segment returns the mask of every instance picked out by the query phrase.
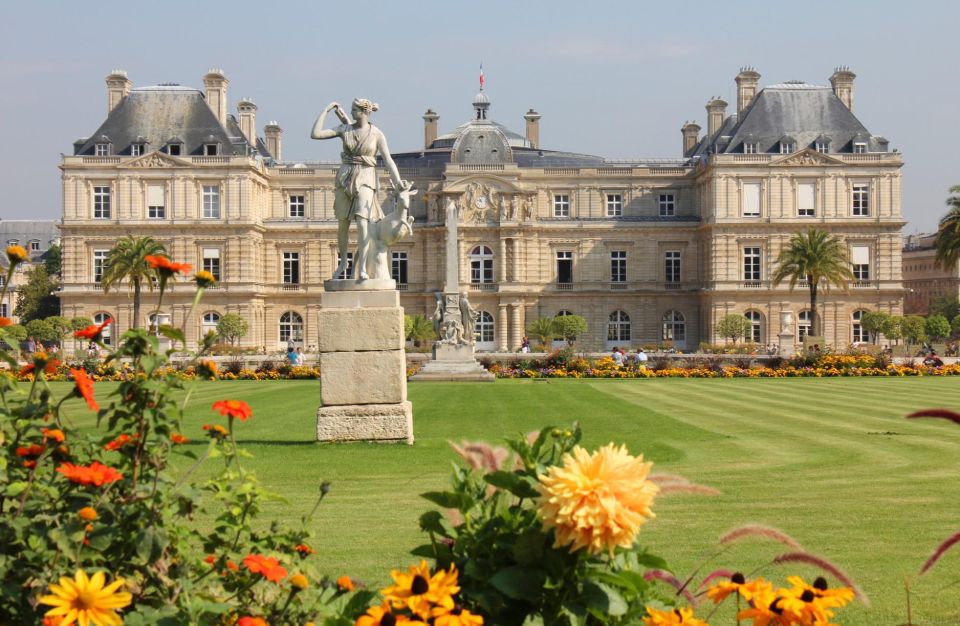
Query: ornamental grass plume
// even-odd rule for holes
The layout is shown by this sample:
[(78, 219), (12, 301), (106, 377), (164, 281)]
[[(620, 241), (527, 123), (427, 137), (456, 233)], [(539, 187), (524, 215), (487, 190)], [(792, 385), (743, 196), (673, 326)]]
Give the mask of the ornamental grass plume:
[(749, 538), (757, 538), (776, 541), (793, 549), (799, 551), (803, 551), (802, 545), (786, 533), (778, 529), (768, 526), (757, 524), (748, 524), (730, 530), (723, 535), (718, 542), (722, 545), (733, 543)]
[(49, 585), (50, 594), (39, 598), (38, 603), (54, 607), (45, 613), (46, 618), (59, 618), (58, 626), (70, 626), (76, 622), (83, 626), (122, 626), (122, 620), (115, 610), (129, 606), (133, 596), (128, 592), (120, 590), (126, 582), (121, 578), (117, 578), (111, 583), (105, 586), (105, 574), (100, 570), (90, 577), (81, 569), (77, 569), (73, 579), (61, 577), (58, 584), (53, 583)]
[(797, 562), (812, 565), (831, 575), (839, 581), (843, 585), (851, 589), (857, 598), (864, 606), (869, 607), (870, 603), (868, 598), (855, 582), (842, 570), (837, 566), (824, 558), (807, 552), (793, 552), (780, 555), (774, 558), (772, 564), (779, 565), (785, 563), (795, 563)]
[(571, 553), (584, 548), (591, 554), (597, 554), (605, 550), (612, 554), (617, 546), (627, 548), (633, 545), (640, 528), (647, 520), (655, 516), (650, 508), (659, 489), (648, 477), (652, 463), (644, 463), (642, 455), (633, 458), (624, 446), (616, 446), (611, 443), (591, 454), (578, 445), (563, 457), (563, 466), (551, 466), (545, 474), (540, 475), (538, 489), (541, 495), (538, 501), (539, 515), (545, 530), (554, 529), (556, 534), (554, 547), (570, 546)]

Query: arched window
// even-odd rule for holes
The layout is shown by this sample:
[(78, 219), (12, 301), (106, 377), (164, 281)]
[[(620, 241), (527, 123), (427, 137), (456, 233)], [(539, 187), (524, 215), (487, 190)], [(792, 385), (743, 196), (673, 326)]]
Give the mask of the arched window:
[(301, 315), (295, 312), (289, 311), (281, 315), (279, 323), (279, 340), (283, 343), (303, 343), (303, 319)]
[(480, 311), (475, 326), (475, 341), (486, 343), (495, 341), (495, 329), (493, 316), (489, 313), (485, 311)]
[(662, 319), (662, 340), (668, 341), (685, 342), (685, 317), (678, 311), (672, 310), (666, 312)]
[(610, 314), (608, 324), (608, 341), (615, 341), (622, 342), (631, 340), (631, 326), (629, 314), (621, 310), (617, 310)]
[(870, 342), (869, 332), (864, 329), (862, 325), (862, 319), (866, 311), (862, 310), (853, 311), (852, 318), (852, 343), (866, 343)]
[(159, 327), (162, 326), (171, 324), (171, 315), (167, 313), (151, 313), (148, 317), (148, 332), (159, 336)]
[(812, 316), (810, 310), (803, 310), (798, 313), (797, 322), (798, 341), (802, 343), (805, 337), (811, 334), (812, 326)]
[(751, 310), (745, 312), (744, 316), (751, 322), (751, 331), (749, 335), (746, 339), (755, 343), (761, 343), (763, 336), (763, 314), (758, 311)]
[(218, 324), (221, 318), (219, 313), (210, 311), (206, 313), (202, 316), (201, 327), (201, 338), (211, 332), (216, 332)]
[(568, 310), (560, 310), (556, 315), (556, 317), (561, 317), (570, 316), (574, 314)]
[(480, 245), (473, 248), (470, 253), (470, 265), (471, 271), (470, 280), (472, 284), (493, 283), (493, 255), (492, 251), (489, 247)]
[[(115, 323), (114, 322), (104, 328), (101, 334), (101, 340), (106, 345), (112, 345), (112, 334)], [(113, 319), (111, 315), (104, 312), (94, 314), (93, 319), (94, 323), (98, 325), (102, 324), (109, 319)]]

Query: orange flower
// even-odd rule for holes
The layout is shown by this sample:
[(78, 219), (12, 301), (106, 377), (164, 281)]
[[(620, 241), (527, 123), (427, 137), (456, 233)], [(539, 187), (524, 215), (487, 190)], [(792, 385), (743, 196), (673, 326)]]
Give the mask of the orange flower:
[(158, 255), (146, 255), (144, 259), (152, 269), (156, 270), (163, 276), (172, 276), (177, 273), (181, 273), (185, 274), (191, 272), (192, 265), (184, 263), (176, 263), (164, 256)]
[(296, 545), (294, 549), (303, 556), (307, 556), (315, 552), (310, 546), (302, 543)]
[(204, 424), (202, 430), (210, 432), (211, 437), (227, 437), (229, 433), (227, 429), (221, 425), (217, 424), (217, 425)]
[(212, 555), (207, 555), (204, 560), (207, 564), (214, 564), (216, 560), (216, 557)]
[(85, 339), (95, 341), (99, 339), (104, 329), (113, 322), (113, 319), (108, 317), (102, 324), (98, 325), (94, 324), (77, 331), (73, 334), (75, 338)]
[(41, 431), (43, 433), (45, 441), (49, 440), (53, 440), (59, 443), (65, 442), (65, 436), (62, 430), (56, 429), (42, 428)]
[(239, 571), (239, 568), (235, 562), (229, 559), (226, 563), (227, 568), (232, 571)]
[(27, 250), (21, 246), (17, 245), (11, 245), (6, 248), (6, 254), (11, 265), (15, 266), (25, 261), (29, 257)]
[(290, 581), (291, 585), (296, 589), (301, 591), (306, 589), (309, 585), (309, 582), (306, 576), (302, 574), (296, 574), (290, 577)]
[(216, 402), (212, 405), (212, 409), (220, 412), (221, 415), (227, 416), (244, 421), (252, 416), (252, 410), (246, 402), (238, 400), (221, 400)]
[(243, 559), (244, 565), (250, 572), (263, 575), (267, 579), (273, 582), (279, 582), (286, 577), (287, 571), (284, 567), (280, 566), (276, 558), (263, 556), (258, 554), (253, 554)]
[(91, 522), (96, 520), (98, 517), (96, 510), (92, 507), (87, 506), (82, 508), (78, 512), (78, 516), (85, 521)]
[(194, 282), (201, 288), (206, 288), (215, 285), (216, 280), (213, 274), (208, 271), (203, 270), (198, 272), (194, 276)]
[(118, 436), (113, 440), (104, 445), (104, 449), (108, 451), (114, 451), (119, 450), (131, 442), (136, 440), (136, 436), (132, 437), (124, 433)]
[(240, 618), (237, 622), (237, 626), (269, 626), (269, 623), (262, 618), (258, 617), (245, 616)]
[(76, 484), (87, 486), (101, 486), (122, 479), (123, 475), (118, 471), (95, 460), (90, 466), (82, 466), (69, 463), (63, 463), (58, 467), (56, 471), (64, 475), (67, 479)]
[(5, 327), (10, 326), (14, 323), (13, 322), (10, 318), (0, 316), (0, 327)]
[(36, 467), (36, 460), (45, 450), (44, 446), (38, 444), (34, 444), (26, 447), (16, 447), (15, 452), (16, 456), (24, 458), (22, 465), (28, 469)]
[(188, 438), (179, 433), (175, 432), (171, 434), (171, 441), (175, 444), (186, 444), (189, 440)]
[(94, 397), (93, 381), (84, 369), (77, 369), (71, 368), (70, 370), (75, 382), (75, 387), (74, 392), (85, 400), (90, 410), (99, 411), (100, 408)]
[(344, 575), (336, 578), (336, 584), (338, 588), (344, 591), (353, 591), (355, 588), (355, 584), (352, 578), (348, 576)]
[(45, 352), (37, 351), (32, 355), (33, 363), (24, 366), (19, 372), (20, 377), (35, 373), (38, 369), (48, 374), (55, 374), (57, 368), (60, 364), (59, 360), (55, 358), (50, 358)]

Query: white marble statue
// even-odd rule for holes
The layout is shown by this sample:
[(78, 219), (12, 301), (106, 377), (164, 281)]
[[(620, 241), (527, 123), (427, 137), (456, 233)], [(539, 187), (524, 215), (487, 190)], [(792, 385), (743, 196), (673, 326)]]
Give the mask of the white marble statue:
[(460, 293), (459, 304), (459, 308), (461, 316), (462, 335), (460, 343), (465, 344), (475, 344), (475, 333), (472, 332), (479, 317), (479, 312), (472, 307), (468, 299), (467, 292)]
[[(374, 242), (388, 239), (403, 230), (399, 216), (380, 234), (375, 224), (384, 219), (378, 198), (379, 184), (376, 169), (377, 155), (381, 157), (391, 179), (395, 194), (398, 194), (397, 211), (403, 203), (402, 194), (410, 191), (411, 184), (401, 179), (382, 132), (370, 123), (369, 116), (380, 107), (369, 100), (358, 98), (353, 101), (351, 109), (352, 121), (337, 102), (329, 103), (318, 117), (311, 132), (311, 138), (321, 140), (339, 137), (342, 141), (341, 165), (336, 178), (334, 209), (338, 222), (338, 247), (340, 261), (332, 277), (337, 278), (348, 266), (349, 222), (355, 221), (357, 228), (357, 248), (354, 260), (356, 278), (363, 280), (370, 278), (373, 270), (382, 269), (376, 259), (379, 252)], [(343, 124), (331, 129), (323, 127), (326, 117), (332, 110)], [(406, 198), (406, 208), (409, 208), (409, 194)], [(408, 230), (412, 219), (405, 222)], [(389, 279), (389, 266), (384, 276)]]

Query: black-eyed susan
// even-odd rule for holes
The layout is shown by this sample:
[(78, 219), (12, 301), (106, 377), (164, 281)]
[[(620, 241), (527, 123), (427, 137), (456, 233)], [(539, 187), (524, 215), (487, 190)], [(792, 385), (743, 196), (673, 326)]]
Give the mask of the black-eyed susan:
[(364, 615), (360, 616), (355, 622), (355, 626), (394, 626), (398, 623), (397, 616), (391, 610), (389, 603), (385, 601), (379, 606), (371, 606)]
[(455, 605), (452, 609), (448, 609), (441, 607), (437, 607), (432, 610), (433, 619), (431, 623), (435, 626), (482, 626), (484, 622), (482, 616), (473, 613), (459, 605)]
[(424, 619), (429, 619), (432, 609), (439, 606), (451, 610), (454, 606), (453, 596), (461, 590), (457, 584), (458, 572), (452, 564), (450, 570), (441, 570), (432, 575), (424, 559), (418, 565), (409, 567), (407, 573), (396, 569), (390, 572), (395, 584), (381, 590), (381, 594), (395, 608), (406, 608), (416, 615)]
[(61, 577), (58, 585), (54, 583), (49, 585), (50, 594), (39, 598), (38, 603), (54, 607), (46, 612), (45, 616), (53, 618), (60, 617), (60, 626), (70, 626), (75, 622), (85, 625), (90, 623), (94, 626), (122, 626), (122, 620), (115, 610), (128, 606), (132, 600), (131, 593), (121, 590), (125, 581), (119, 577), (105, 587), (105, 576), (103, 572), (97, 572), (89, 577), (82, 569), (78, 569), (73, 578)]
[(644, 626), (709, 626), (706, 622), (696, 618), (693, 615), (693, 609), (689, 608), (675, 608), (667, 610), (661, 610), (646, 606), (647, 614), (643, 619)]

